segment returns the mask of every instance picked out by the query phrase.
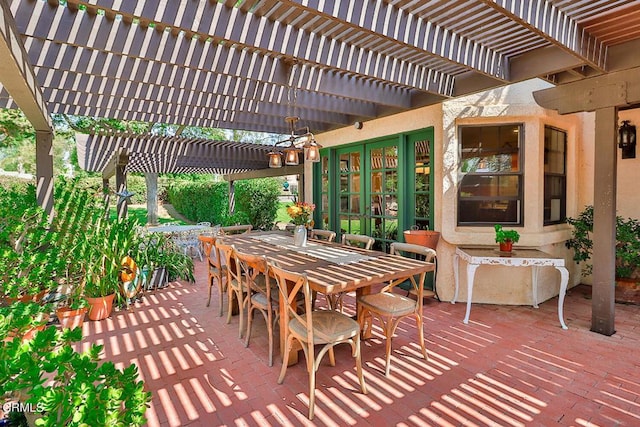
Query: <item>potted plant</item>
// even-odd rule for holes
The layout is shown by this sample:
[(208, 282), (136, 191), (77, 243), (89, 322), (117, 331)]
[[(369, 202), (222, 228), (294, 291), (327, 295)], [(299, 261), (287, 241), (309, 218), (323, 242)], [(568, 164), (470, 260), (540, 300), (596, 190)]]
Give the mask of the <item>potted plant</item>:
[[(616, 302), (637, 302), (639, 298), (636, 294), (640, 292), (640, 269), (637, 268), (640, 264), (640, 221), (632, 218), (625, 218), (618, 216), (616, 220), (616, 246), (615, 250), (616, 258), (615, 274), (616, 278)], [(593, 226), (593, 206), (588, 206), (575, 218), (567, 218), (567, 223), (573, 226), (572, 237), (565, 244), (567, 248), (575, 250), (573, 258), (576, 263), (587, 262), (591, 259), (593, 244), (592, 238)], [(582, 272), (584, 276), (592, 273), (592, 265), (587, 263)]]
[(495, 236), (495, 242), (500, 244), (500, 252), (511, 252), (513, 244), (519, 242), (520, 234), (515, 230), (506, 230), (499, 224), (494, 224)]
[(75, 286), (66, 294), (64, 302), (56, 309), (56, 316), (62, 328), (73, 329), (78, 327), (82, 327), (85, 316), (88, 310), (88, 303), (82, 294), (82, 288), (79, 286)]
[(102, 217), (97, 223), (94, 232), (88, 237), (92, 250), (89, 256), (84, 287), (84, 294), (89, 304), (89, 319), (94, 320), (102, 320), (111, 314), (114, 301), (120, 290), (120, 278), (123, 267), (122, 260), (128, 256), (135, 238), (135, 227), (137, 223), (134, 218), (130, 218), (111, 220)]
[(131, 257), (136, 260), (140, 268), (145, 289), (149, 289), (161, 287), (170, 279), (179, 278), (193, 282), (195, 281), (193, 259), (182, 251), (171, 239), (169, 235), (158, 233), (150, 233), (145, 235), (139, 236), (137, 241), (132, 245), (131, 252)]

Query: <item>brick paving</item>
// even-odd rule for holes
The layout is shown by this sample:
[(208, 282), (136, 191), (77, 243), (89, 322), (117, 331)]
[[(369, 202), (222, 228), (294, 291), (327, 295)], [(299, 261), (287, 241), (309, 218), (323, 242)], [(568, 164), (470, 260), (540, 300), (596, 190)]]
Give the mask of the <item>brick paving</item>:
[[(389, 378), (384, 377), (384, 342), (379, 329), (374, 329), (374, 337), (363, 343), (362, 351), (369, 394), (361, 395), (348, 345), (337, 347), (335, 368), (324, 361), (317, 374), (316, 415), (313, 422), (307, 421), (308, 381), (303, 362), (289, 368), (283, 385), (276, 384), (281, 362), (277, 353), (272, 368), (267, 365), (266, 329), (262, 318), (257, 316), (249, 349), (238, 338), (238, 318), (227, 325), (217, 314), (217, 295), (215, 291), (210, 307), (206, 307), (206, 265), (196, 260), (197, 283), (172, 282), (167, 288), (148, 293), (132, 310), (117, 312), (104, 322), (85, 322), (83, 347), (91, 343), (105, 344), (104, 358), (120, 364), (136, 363), (153, 397), (147, 416), (149, 426), (296, 426), (301, 425), (500, 426), (640, 426), (640, 306), (616, 304), (616, 333), (611, 338), (590, 332), (591, 303), (589, 286), (580, 286), (569, 291), (565, 304), (565, 320), (570, 330), (562, 330), (557, 319), (557, 299), (548, 300), (538, 308), (474, 304), (469, 325), (462, 324), (465, 305), (429, 300), (425, 305), (425, 334), (430, 360), (423, 360), (415, 340), (415, 325), (410, 319), (401, 324), (393, 341), (392, 370)], [(345, 311), (354, 313), (353, 299), (346, 298)]]

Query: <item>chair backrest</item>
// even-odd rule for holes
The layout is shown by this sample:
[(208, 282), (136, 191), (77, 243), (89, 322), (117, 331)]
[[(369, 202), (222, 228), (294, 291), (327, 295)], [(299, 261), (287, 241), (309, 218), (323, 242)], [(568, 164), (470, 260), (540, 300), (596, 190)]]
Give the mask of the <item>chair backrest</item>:
[(204, 253), (207, 258), (209, 258), (212, 250), (215, 243), (215, 237), (211, 236), (204, 235), (201, 235), (197, 238), (202, 242), (203, 250), (204, 248)]
[(343, 233), (342, 236), (342, 244), (350, 246), (359, 246), (367, 250), (371, 249), (375, 241), (376, 240), (372, 237), (364, 235), (360, 235), (347, 233)]
[(251, 224), (248, 224), (244, 225), (237, 225), (221, 227), (222, 232), (227, 235), (235, 234), (248, 233), (252, 230), (252, 226)]
[(409, 254), (420, 255), (425, 257), (424, 261), (428, 262), (432, 262), (436, 257), (436, 250), (420, 245), (404, 243), (395, 242), (391, 244), (390, 250), (390, 254), (404, 256), (405, 254)]
[[(290, 334), (288, 326), (291, 319), (295, 318), (303, 325), (305, 325), (306, 333), (306, 340), (310, 341), (314, 339), (312, 316), (312, 296), (306, 273), (297, 273), (286, 270), (280, 267), (273, 261), (269, 261), (267, 265), (267, 275), (271, 275), (275, 277), (280, 295), (281, 304), (285, 303), (287, 308), (285, 312), (285, 317), (280, 319), (280, 325), (286, 328), (286, 335)], [(300, 315), (297, 311), (296, 297), (300, 291), (304, 297), (304, 312)], [(288, 283), (293, 284), (289, 287)]]
[(336, 234), (334, 231), (328, 230), (316, 229), (312, 229), (311, 232), (310, 237), (316, 239), (322, 240), (326, 240), (327, 242), (331, 242), (335, 241)]
[[(235, 261), (239, 264), (242, 274), (242, 286), (249, 292), (258, 292), (263, 293), (267, 296), (267, 301), (270, 301), (271, 295), (270, 282), (267, 273), (267, 261), (265, 256), (260, 256), (239, 252), (236, 249), (235, 254)], [(257, 285), (256, 280), (262, 274), (264, 274), (266, 285), (264, 288)]]
[[(424, 263), (431, 263), (435, 264), (436, 260), (436, 251), (425, 246), (413, 244), (395, 242), (390, 245), (390, 253), (393, 255), (405, 256), (412, 254), (416, 256), (416, 258), (424, 257)], [(423, 295), (424, 283), (417, 283), (415, 277), (410, 277), (411, 284), (420, 297)], [(393, 282), (383, 290), (387, 290), (392, 287), (401, 283), (401, 281)], [(419, 298), (421, 305), (421, 298)]]
[(216, 239), (215, 246), (220, 256), (226, 265), (227, 266), (226, 270), (228, 283), (231, 284), (233, 280), (239, 284), (241, 283), (241, 269), (235, 259), (235, 249), (233, 245), (229, 245), (224, 243), (222, 239)]

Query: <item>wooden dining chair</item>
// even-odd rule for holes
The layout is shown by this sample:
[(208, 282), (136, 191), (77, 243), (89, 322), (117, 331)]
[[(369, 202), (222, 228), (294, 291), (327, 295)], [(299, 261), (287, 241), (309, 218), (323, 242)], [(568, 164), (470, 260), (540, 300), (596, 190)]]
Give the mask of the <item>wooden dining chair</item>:
[(343, 233), (341, 240), (342, 244), (349, 246), (355, 246), (360, 247), (367, 250), (370, 250), (375, 242), (375, 238), (365, 235), (352, 234), (348, 233)]
[[(335, 366), (334, 346), (341, 343), (349, 343), (352, 348), (352, 354), (355, 358), (356, 369), (362, 393), (367, 393), (361, 362), (360, 341), (360, 328), (357, 322), (350, 317), (338, 312), (330, 310), (323, 310), (313, 311), (311, 305), (311, 292), (308, 280), (306, 275), (288, 271), (281, 268), (274, 263), (268, 262), (268, 271), (275, 276), (281, 298), (287, 307), (283, 317), (280, 321), (281, 334), (284, 333), (286, 342), (284, 354), (282, 355), (283, 363), (278, 380), (279, 385), (283, 383), (286, 373), (289, 356), (295, 340), (299, 341), (305, 354), (306, 366), (309, 377), (309, 410), (308, 417), (311, 421), (314, 417), (315, 397), (315, 374), (324, 355), (328, 353), (331, 366)], [(299, 292), (303, 294), (305, 310), (301, 315), (297, 313), (295, 301)], [(322, 346), (316, 356), (315, 345)], [(294, 285), (289, 287), (288, 282)]]
[(262, 315), (267, 325), (268, 341), (268, 365), (272, 367), (273, 363), (274, 328), (279, 318), (279, 307), (277, 301), (272, 293), (277, 295), (277, 289), (272, 290), (272, 282), (266, 274), (267, 268), (267, 264), (266, 257), (243, 253), (236, 250), (235, 255), (236, 262), (240, 265), (242, 275), (241, 280), (246, 292), (245, 298), (247, 307), (247, 326), (245, 336), (245, 347), (249, 346), (251, 336), (254, 311), (259, 311)]
[(239, 338), (242, 338), (244, 330), (244, 321), (245, 317), (244, 313), (246, 289), (242, 284), (242, 270), (238, 262), (236, 262), (235, 249), (232, 245), (225, 244), (222, 239), (217, 239), (216, 243), (216, 247), (223, 258), (225, 262), (227, 279), (226, 284), (228, 296), (228, 310), (226, 323), (229, 324), (232, 318), (234, 305), (234, 300), (237, 300), (239, 320)]
[(224, 296), (226, 289), (226, 278), (227, 280), (226, 264), (221, 264), (221, 255), (216, 245), (216, 236), (205, 236), (201, 235), (198, 239), (202, 242), (205, 255), (208, 262), (208, 297), (206, 305), (208, 308), (211, 302), (212, 290), (215, 281), (217, 284), (219, 295), (219, 317), (223, 316)]
[(251, 232), (252, 228), (252, 224), (247, 224), (245, 225), (239, 225), (227, 226), (221, 227), (222, 233), (226, 235), (238, 234), (247, 233)]
[[(421, 280), (418, 280), (413, 276), (408, 279), (416, 295), (415, 299), (392, 292), (395, 287), (407, 281), (402, 279), (393, 281), (382, 288), (379, 293), (364, 295), (357, 298), (358, 308), (358, 317), (362, 330), (365, 331), (365, 324), (368, 324), (367, 331), (371, 329), (373, 318), (378, 318), (382, 324), (386, 340), (386, 353), (385, 376), (389, 376), (392, 337), (400, 321), (406, 317), (415, 317), (419, 344), (424, 358), (428, 359), (424, 342), (423, 323), (423, 291), (425, 274), (419, 276)], [(396, 255), (410, 254), (424, 256), (426, 262), (431, 264), (436, 255), (435, 250), (419, 245), (400, 243), (392, 243), (390, 253)]]
[(315, 239), (320, 240), (324, 240), (328, 242), (334, 242), (336, 237), (336, 233), (335, 232), (330, 230), (316, 229), (312, 229), (309, 237)]

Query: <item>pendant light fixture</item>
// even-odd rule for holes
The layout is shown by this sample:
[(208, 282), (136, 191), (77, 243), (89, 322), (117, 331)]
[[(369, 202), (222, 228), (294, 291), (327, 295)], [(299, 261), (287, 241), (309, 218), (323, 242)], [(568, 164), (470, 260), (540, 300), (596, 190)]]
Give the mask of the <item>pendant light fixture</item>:
[[(294, 166), (299, 165), (299, 154), (304, 151), (305, 153), (305, 161), (314, 162), (320, 162), (320, 156), (319, 150), (321, 147), (315, 140), (314, 135), (310, 132), (309, 127), (295, 128), (300, 118), (293, 114), (296, 104), (297, 93), (296, 88), (292, 83), (292, 79), (293, 70), (298, 64), (294, 62), (288, 69), (287, 84), (287, 97), (288, 109), (292, 114), (284, 118), (289, 128), (289, 137), (276, 143), (272, 151), (268, 153), (270, 168), (280, 168), (283, 164), (289, 166)], [(277, 147), (280, 145), (287, 145), (283, 148)], [(284, 155), (284, 163), (282, 158)]]

